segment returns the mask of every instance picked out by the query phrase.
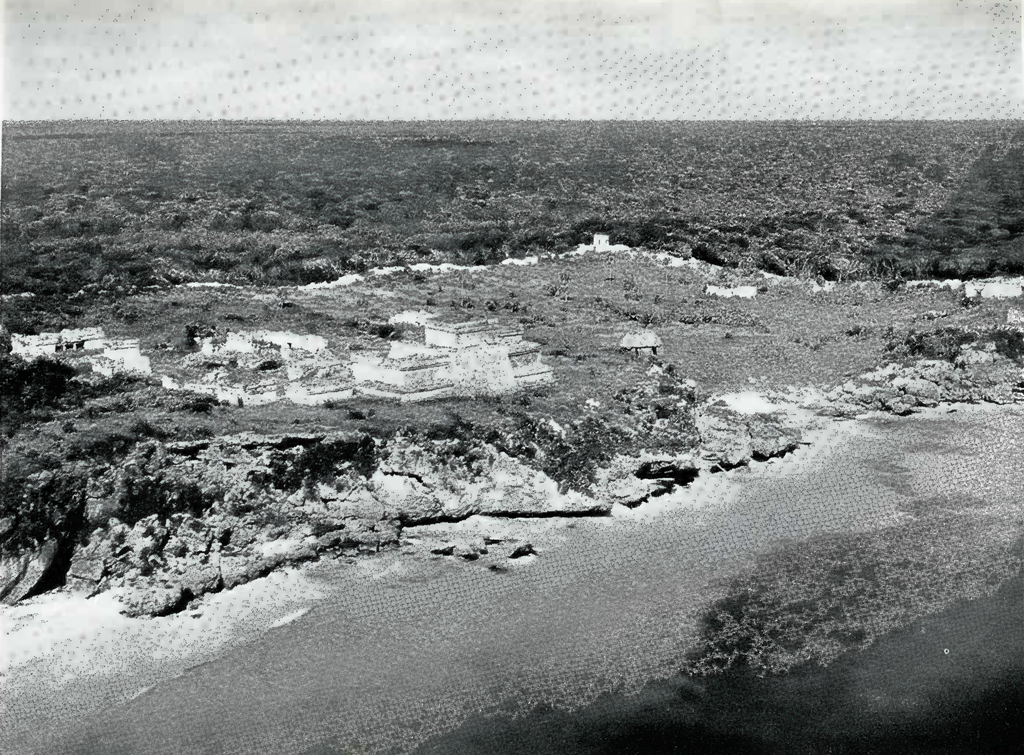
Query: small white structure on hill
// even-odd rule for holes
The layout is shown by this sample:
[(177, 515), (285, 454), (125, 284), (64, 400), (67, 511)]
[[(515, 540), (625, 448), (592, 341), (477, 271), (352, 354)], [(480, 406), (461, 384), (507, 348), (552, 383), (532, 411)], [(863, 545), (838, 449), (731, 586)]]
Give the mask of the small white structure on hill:
[(594, 234), (593, 240), (593, 244), (581, 244), (573, 251), (565, 253), (568, 256), (577, 256), (591, 252), (627, 252), (631, 251), (629, 245), (619, 244), (610, 244), (610, 237), (606, 234)]
[(65, 329), (58, 333), (52, 332), (35, 335), (12, 335), (12, 353), (21, 356), (26, 359), (32, 359), (47, 355), (96, 350), (103, 348), (106, 342), (102, 328), (83, 328), (81, 329)]
[(503, 326), (494, 321), (477, 320), (460, 323), (426, 323), (424, 344), (394, 343), (387, 353), (371, 353), (354, 357), (351, 367), (360, 393), (408, 402), (459, 396), (497, 395), (529, 386), (553, 381), (552, 368), (540, 362), (540, 345), (524, 340), (521, 328)]
[(118, 339), (108, 341), (102, 355), (92, 358), (92, 367), (93, 371), (109, 377), (116, 373), (124, 373), (144, 375), (150, 375), (152, 371), (149, 357), (141, 354), (140, 345), (138, 339)]
[(658, 349), (662, 344), (660, 337), (653, 331), (646, 330), (627, 334), (620, 340), (620, 348), (630, 351), (637, 355), (644, 353), (656, 355)]

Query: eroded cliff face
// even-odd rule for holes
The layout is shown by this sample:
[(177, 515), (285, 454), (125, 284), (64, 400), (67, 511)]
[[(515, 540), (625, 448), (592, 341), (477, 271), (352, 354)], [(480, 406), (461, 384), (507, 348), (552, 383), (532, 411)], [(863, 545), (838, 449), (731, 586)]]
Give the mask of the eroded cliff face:
[(760, 461), (783, 456), (799, 447), (802, 439), (802, 431), (777, 414), (763, 414), (743, 415), (723, 405), (712, 403), (698, 413), (697, 424), (701, 439), (699, 455), (704, 467), (712, 472), (723, 471), (748, 464), (752, 460)]
[[(707, 464), (694, 454), (618, 456), (596, 473), (596, 480), (586, 493), (562, 487), (544, 472), (482, 441), (414, 439), (399, 435), (382, 442), (367, 435), (321, 434), (266, 436), (246, 434), (205, 441), (166, 443), (154, 440), (137, 445), (123, 462), (92, 470), (81, 506), (81, 526), (63, 542), (4, 561), (5, 600), (12, 602), (38, 590), (41, 575), (51, 568), (56, 550), (67, 547), (69, 555), (61, 580), (72, 590), (90, 594), (114, 590), (131, 616), (160, 616), (184, 609), (194, 598), (255, 579), (284, 564), (313, 560), (327, 553), (356, 557), (399, 546), (406, 532), (437, 539), (447, 526), (471, 519), (487, 525), (465, 543), (441, 539), (433, 549), (436, 554), (472, 558), (490, 543), (505, 542), (510, 559), (534, 554), (522, 525), (497, 525), (502, 521), (608, 515), (615, 504), (632, 506), (691, 482)], [(783, 453), (791, 447), (793, 434), (763, 428), (776, 426), (762, 419), (732, 425), (722, 417), (707, 448), (716, 459), (726, 452), (714, 449), (738, 432), (746, 455)]]
[[(148, 442), (137, 447), (122, 464), (101, 468), (89, 479), (80, 532), (68, 534), (72, 552), (64, 580), (71, 589), (91, 594), (112, 589), (120, 595), (129, 615), (162, 615), (182, 609), (195, 597), (259, 578), (280, 565), (315, 559), (327, 552), (355, 556), (397, 546), (403, 527), (460, 521), (477, 514), (507, 518), (606, 515), (612, 504), (574, 491), (561, 494), (554, 480), (482, 442), (470, 447), (454, 441), (412, 441), (399, 435), (385, 443), (366, 436), (339, 435), (243, 436), (191, 443)], [(49, 543), (3, 562), (4, 601), (13, 602), (37, 591), (41, 576), (50, 568), (61, 543)]]

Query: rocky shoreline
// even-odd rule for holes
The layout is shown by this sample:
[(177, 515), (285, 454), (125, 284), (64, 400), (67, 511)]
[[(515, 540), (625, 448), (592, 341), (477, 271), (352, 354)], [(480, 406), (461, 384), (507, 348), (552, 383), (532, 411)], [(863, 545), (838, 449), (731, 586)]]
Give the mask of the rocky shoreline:
[[(428, 540), (430, 554), (472, 560), (488, 553), (514, 559), (533, 554), (528, 522), (537, 519), (608, 516), (615, 505), (631, 507), (693, 481), (703, 471), (729, 469), (752, 458), (784, 455), (800, 443), (800, 431), (783, 427), (772, 417), (744, 418), (737, 414), (731, 427), (727, 412), (709, 409), (708, 437), (699, 454), (621, 456), (599, 473), (591, 495), (563, 489), (547, 475), (481, 441), (468, 458), (451, 454), (452, 441), (412, 441), (399, 435), (383, 443), (368, 436), (337, 434), (239, 435), (198, 442), (161, 443), (155, 440), (140, 444), (123, 463), (93, 478), (76, 543), (50, 542), (5, 564), (4, 602), (13, 603), (34, 593), (68, 558), (64, 589), (89, 596), (109, 591), (118, 596), (128, 616), (163, 616), (181, 611), (203, 595), (244, 584), (281, 567), (330, 556), (359, 557)], [(132, 493), (171, 480), (191, 480), (194, 494), (217, 501), (203, 513), (148, 514), (130, 526), (118, 518)], [(352, 459), (340, 475), (290, 491), (279, 478), (325, 448)], [(437, 540), (439, 531), (470, 519), (499, 524), (498, 531)]]
[[(919, 360), (911, 364), (889, 364), (829, 391), (754, 392), (713, 397), (692, 408), (700, 443), (689, 453), (618, 456), (598, 471), (588, 494), (562, 488), (544, 473), (480, 440), (468, 451), (453, 440), (414, 440), (400, 434), (385, 441), (363, 434), (298, 433), (285, 436), (245, 434), (198, 441), (162, 442), (154, 439), (138, 445), (124, 462), (92, 477), (78, 527), (63, 542), (49, 541), (19, 557), (4, 559), (0, 595), (8, 605), (44, 591), (48, 583), (84, 597), (109, 592), (121, 601), (123, 614), (134, 617), (163, 616), (186, 610), (204, 595), (246, 584), (282, 567), (329, 557), (357, 558), (392, 549), (433, 557), (476, 561), (483, 556), (492, 569), (501, 570), (506, 562), (537, 555), (531, 536), (540, 519), (609, 516), (615, 506), (632, 508), (707, 476), (785, 455), (800, 446), (807, 431), (838, 418), (850, 418), (874, 411), (903, 415), (947, 403), (1024, 403), (1024, 374), (1017, 362), (985, 344), (962, 348), (955, 360)], [(125, 502), (145, 499), (146, 491), (167, 485), (198, 502), (194, 511), (154, 512), (126, 524)]]

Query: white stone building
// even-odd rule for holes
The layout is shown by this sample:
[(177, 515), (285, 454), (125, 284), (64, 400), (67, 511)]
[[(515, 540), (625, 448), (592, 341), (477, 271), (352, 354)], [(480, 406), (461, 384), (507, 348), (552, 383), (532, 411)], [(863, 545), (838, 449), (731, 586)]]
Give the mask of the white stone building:
[(351, 397), (353, 393), (353, 383), (348, 367), (326, 348), (326, 340), (319, 336), (307, 336), (284, 332), (256, 331), (252, 332), (229, 332), (217, 338), (203, 339), (201, 353), (184, 359), (176, 376), (164, 375), (161, 379), (166, 389), (182, 389), (214, 396), (220, 401), (235, 406), (258, 406), (284, 400), (300, 404), (313, 405)]
[(104, 348), (106, 341), (102, 328), (83, 328), (81, 329), (66, 329), (59, 332), (42, 333), (38, 335), (12, 335), (12, 353), (30, 359), (56, 354), (92, 351)]
[(275, 402), (283, 398), (283, 391), (272, 381), (242, 383), (240, 382), (229, 383), (223, 374), (215, 374), (203, 380), (195, 381), (179, 381), (172, 377), (165, 375), (161, 377), (163, 388), (172, 390), (177, 389), (213, 396), (219, 401), (235, 406), (258, 406)]
[(565, 253), (569, 256), (577, 256), (592, 252), (630, 252), (630, 246), (622, 244), (611, 244), (609, 235), (605, 234), (594, 234), (592, 244), (581, 244), (573, 251)]
[(455, 384), (448, 374), (452, 349), (441, 347), (414, 346), (402, 343), (394, 343), (387, 352), (369, 352), (353, 355), (351, 369), (360, 393), (369, 396), (396, 398), (404, 402), (455, 396)]
[(494, 321), (478, 320), (462, 323), (426, 323), (424, 344), (394, 343), (388, 352), (372, 352), (355, 356), (351, 365), (358, 392), (366, 395), (393, 398), (405, 402), (462, 396), (498, 395), (528, 386), (551, 382), (554, 378), (551, 367), (540, 362), (540, 345), (523, 340), (522, 329), (503, 326)]

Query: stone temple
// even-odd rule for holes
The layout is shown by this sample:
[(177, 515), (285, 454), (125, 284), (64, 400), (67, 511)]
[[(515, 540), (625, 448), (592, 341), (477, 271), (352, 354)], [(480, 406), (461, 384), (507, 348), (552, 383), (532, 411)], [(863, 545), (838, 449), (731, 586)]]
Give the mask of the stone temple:
[(108, 342), (101, 328), (66, 329), (59, 332), (44, 333), (37, 335), (11, 335), (12, 353), (28, 360), (48, 355), (90, 351), (94, 352), (105, 347)]
[(92, 371), (109, 377), (117, 373), (143, 375), (152, 374), (150, 359), (141, 353), (139, 341), (135, 339), (108, 339), (101, 328), (95, 327), (77, 329), (70, 329), (36, 335), (24, 335), (16, 334), (11, 336), (12, 353), (30, 361), (41, 357), (62, 359), (73, 364), (91, 364)]
[(426, 323), (423, 344), (394, 343), (387, 352), (372, 352), (353, 356), (351, 367), (358, 393), (409, 402), (441, 398), (497, 395), (553, 381), (552, 368), (541, 361), (539, 344), (523, 340), (523, 330), (517, 326), (501, 325), (497, 321), (484, 319), (457, 323)]

